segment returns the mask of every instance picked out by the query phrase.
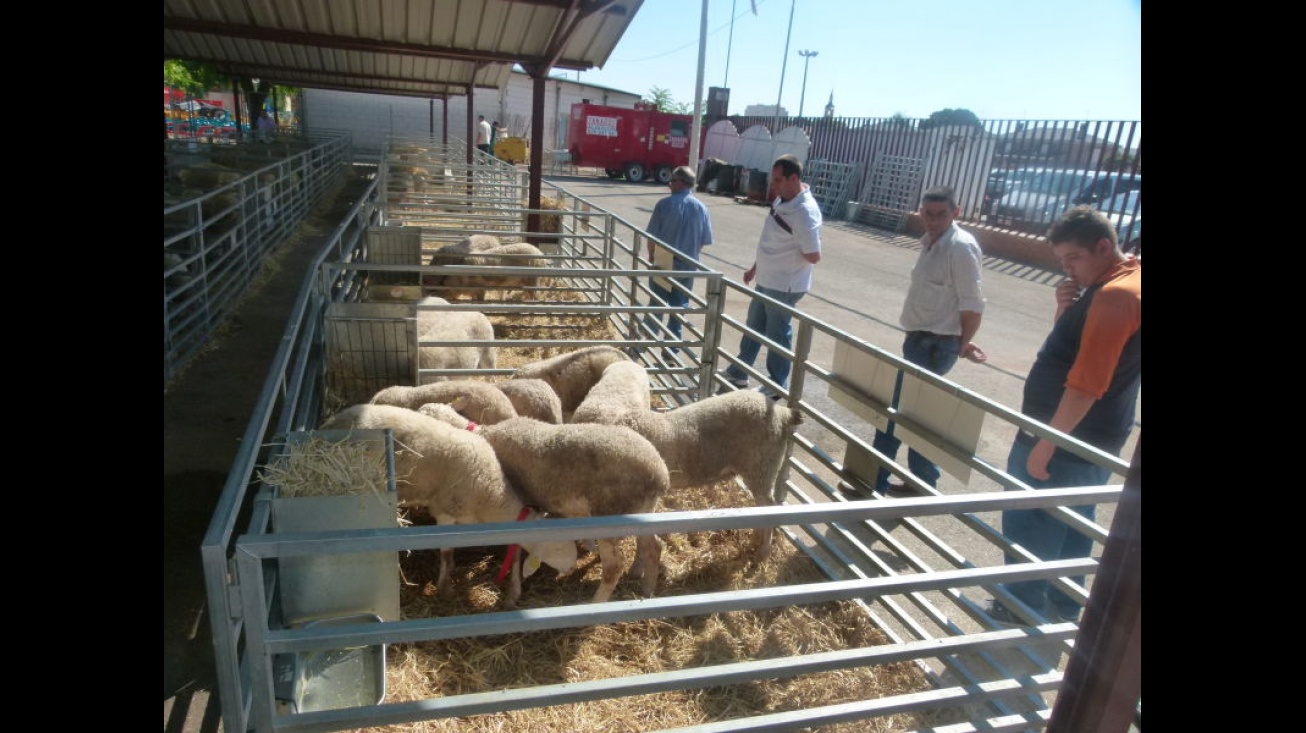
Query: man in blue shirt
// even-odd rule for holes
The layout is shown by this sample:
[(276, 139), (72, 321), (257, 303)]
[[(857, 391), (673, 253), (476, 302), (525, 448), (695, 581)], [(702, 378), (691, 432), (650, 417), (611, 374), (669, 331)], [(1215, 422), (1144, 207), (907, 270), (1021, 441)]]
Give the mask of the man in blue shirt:
[[(694, 171), (686, 165), (674, 169), (668, 184), (672, 193), (656, 203), (647, 228), (648, 234), (677, 250), (671, 270), (692, 271), (698, 269), (688, 258), (697, 261), (702, 248), (713, 243), (712, 226), (707, 207), (691, 193), (697, 180)], [(655, 298), (669, 306), (686, 307), (694, 278), (674, 278), (676, 283), (657, 277), (650, 279), (650, 288)], [(682, 321), (680, 315), (667, 313), (666, 330), (674, 339), (679, 339), (682, 332)], [(660, 335), (659, 315), (650, 313), (645, 320), (645, 327), (652, 338)], [(649, 259), (655, 259), (655, 243), (650, 239), (647, 244)]]

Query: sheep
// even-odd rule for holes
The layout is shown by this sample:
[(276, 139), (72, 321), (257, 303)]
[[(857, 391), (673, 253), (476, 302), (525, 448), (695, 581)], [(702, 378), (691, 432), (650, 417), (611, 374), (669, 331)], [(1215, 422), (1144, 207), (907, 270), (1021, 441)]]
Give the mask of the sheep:
[[(427, 264), (434, 265), (457, 265), (466, 264), (465, 260), (470, 254), (481, 252), (501, 246), (502, 242), (497, 236), (477, 234), (468, 236), (456, 242), (439, 247), (432, 254)], [(442, 285), (446, 276), (442, 274), (423, 275), (421, 279), (422, 285), (428, 287)]]
[[(785, 457), (786, 442), (793, 428), (805, 421), (801, 412), (779, 404), (756, 390), (739, 390), (706, 398), (665, 412), (654, 412), (650, 406), (650, 388), (646, 372), (640, 364), (619, 362), (610, 365), (572, 416), (573, 423), (590, 422), (627, 426), (650, 441), (665, 461), (673, 489), (701, 486), (736, 477), (741, 478), (758, 507), (774, 504), (772, 493)], [(751, 560), (759, 566), (770, 556), (774, 528), (758, 528)]]
[[(449, 304), (444, 298), (429, 296), (417, 302), (416, 326), (419, 340), (492, 340), (494, 336), (493, 326), (485, 314), (472, 311), (444, 311), (422, 310), (419, 306)], [(496, 362), (495, 349), (492, 345), (460, 346), (446, 344), (419, 347), (419, 367), (423, 369), (462, 369), (493, 368)], [(446, 381), (452, 378), (447, 375), (427, 377), (436, 381)]]
[(525, 365), (516, 370), (510, 379), (541, 379), (551, 386), (560, 399), (564, 419), (569, 420), (572, 413), (585, 397), (591, 387), (598, 382), (607, 366), (615, 362), (630, 360), (626, 353), (613, 346), (597, 345), (579, 349)]
[(218, 163), (205, 162), (197, 164), (178, 170), (175, 176), (187, 187), (209, 191), (235, 182), (248, 175), (244, 172)]
[[(666, 466), (651, 443), (627, 427), (596, 424), (567, 424), (555, 425), (522, 416), (493, 425), (477, 426), (458, 413), (458, 401), (450, 404), (434, 403), (421, 406), (420, 413), (444, 420), (454, 427), (475, 431), (490, 443), (511, 484), (517, 488), (527, 502), (553, 515), (579, 517), (652, 512), (670, 484)], [(637, 558), (631, 572), (641, 577), (641, 592), (647, 597), (654, 595), (660, 570), (661, 543), (654, 535), (636, 536)], [(592, 599), (598, 603), (609, 599), (624, 570), (614, 537), (597, 540), (603, 578)]]
[(180, 289), (195, 279), (182, 256), (165, 250), (164, 255), (164, 278), (165, 292)]
[[(530, 300), (538, 299), (536, 289), (540, 283), (539, 276), (521, 275), (482, 275), (462, 274), (454, 272), (423, 277), (423, 285), (441, 288), (446, 292), (468, 296), (471, 300), (484, 301), (486, 289), (524, 288), (523, 298)], [(463, 254), (447, 262), (442, 256), (447, 248), (439, 250), (432, 256), (432, 264), (453, 264), (484, 267), (498, 266), (507, 267), (548, 267), (548, 261), (538, 247), (524, 242), (517, 242)]]
[[(531, 417), (552, 424), (561, 424), (563, 419), (561, 402), (557, 394), (547, 382), (541, 379), (521, 379), (507, 379), (493, 384), (507, 396), (516, 412), (520, 416)], [(485, 419), (477, 422), (489, 424)]]
[(499, 238), (493, 235), (476, 234), (468, 236), (457, 242), (440, 247), (432, 255), (429, 264), (464, 264), (466, 255), (496, 248), (503, 244)]
[(628, 413), (651, 412), (651, 386), (646, 369), (639, 363), (630, 360), (616, 361), (604, 368), (598, 381), (593, 384), (582, 401), (572, 413), (571, 422), (580, 423), (601, 423), (614, 424), (616, 418), (623, 417)]
[[(492, 448), (483, 438), (419, 412), (391, 405), (359, 404), (344, 409), (322, 423), (321, 430), (354, 429), (392, 429), (396, 444), (395, 457), (398, 499), (401, 506), (424, 506), (440, 525), (506, 522), (539, 517), (532, 511), (523, 512), (525, 505), (509, 484)], [(564, 577), (574, 570), (577, 558), (576, 544), (572, 541), (554, 541), (525, 546), (528, 552), (559, 571), (559, 578)], [(449, 598), (453, 593), (450, 578), (454, 562), (452, 548), (441, 548), (437, 590), (441, 597)], [(503, 601), (506, 607), (514, 607), (520, 595), (520, 570), (514, 562), (508, 593)]]
[(489, 382), (467, 379), (457, 379), (416, 386), (393, 386), (380, 390), (368, 402), (372, 404), (393, 405), (416, 411), (423, 404), (434, 402), (448, 403), (461, 396), (465, 398), (463, 414), (473, 421), (483, 424), (494, 424), (518, 415), (514, 405), (506, 394)]

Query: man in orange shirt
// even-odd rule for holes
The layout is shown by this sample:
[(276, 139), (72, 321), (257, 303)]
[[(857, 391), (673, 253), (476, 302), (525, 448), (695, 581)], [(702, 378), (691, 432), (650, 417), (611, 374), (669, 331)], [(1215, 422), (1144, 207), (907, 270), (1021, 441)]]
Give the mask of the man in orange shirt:
[[(1081, 205), (1064, 214), (1050, 229), (1047, 238), (1069, 278), (1057, 286), (1054, 325), (1039, 351), (1023, 389), (1022, 413), (1109, 453), (1120, 453), (1132, 430), (1141, 382), (1141, 260), (1121, 252), (1114, 227), (1100, 212)], [(1107, 484), (1110, 470), (1092, 464), (1024, 431), (1019, 430), (1008, 457), (1007, 473), (1036, 489)], [(1089, 557), (1093, 541), (1042, 509), (1003, 511), (1003, 534), (1044, 561)], [(1047, 580), (1007, 583), (1006, 589), (1036, 612), (1045, 613), (1053, 620), (1076, 620), (1080, 611), (1078, 603)], [(996, 620), (1008, 623), (1017, 621), (1011, 611), (996, 601), (988, 613)], [(1095, 518), (1095, 505), (1070, 507), (1090, 520)], [(1019, 558), (1007, 555), (1007, 564), (1019, 563)], [(1073, 579), (1083, 585), (1083, 576)]]

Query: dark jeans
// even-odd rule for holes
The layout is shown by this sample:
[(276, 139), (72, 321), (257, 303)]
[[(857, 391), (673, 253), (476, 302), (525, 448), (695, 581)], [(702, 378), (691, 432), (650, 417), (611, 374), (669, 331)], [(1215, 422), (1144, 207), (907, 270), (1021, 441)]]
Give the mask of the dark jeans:
[[(1001, 516), (1003, 534), (1042, 560), (1047, 561), (1090, 557), (1093, 541), (1042, 509), (1005, 510)], [(1048, 464), (1049, 480), (1041, 481), (1029, 475), (1025, 467), (1033, 445), (1018, 440), (1013, 443), (1008, 458), (1006, 472), (1035, 489), (1106, 485), (1110, 476), (1110, 471), (1058, 450)], [(1063, 618), (1075, 617), (1079, 609), (1079, 603), (1045, 579), (1007, 583), (1004, 587), (1034, 610), (1043, 613), (1046, 603), (1054, 606)], [(1096, 504), (1069, 507), (1075, 512), (1091, 520), (1095, 520)], [(1022, 562), (1019, 558), (1008, 555), (1004, 558), (1007, 564)], [(1072, 580), (1082, 586), (1085, 581), (1085, 576), (1074, 576)]]
[[(670, 290), (665, 289), (656, 282), (656, 278), (650, 278), (649, 286), (654, 298), (660, 300), (668, 306), (684, 307), (689, 303), (688, 292), (676, 289)], [(655, 339), (661, 337), (661, 332), (656, 325), (660, 319), (660, 314), (650, 313), (645, 316), (645, 325), (650, 337)], [(666, 316), (666, 328), (674, 338), (679, 339), (682, 333), (682, 323), (680, 319), (669, 312)], [(693, 278), (676, 278), (676, 282), (687, 288), (691, 287)], [(651, 305), (660, 305), (655, 299)]]
[[(923, 331), (913, 331), (907, 333), (903, 346), (903, 355), (906, 360), (939, 375), (945, 375), (958, 361), (960, 349), (960, 338), (956, 336), (943, 336)], [(914, 449), (908, 448), (908, 468), (930, 486), (936, 486), (940, 475), (939, 467)], [(894, 437), (894, 422), (890, 422), (885, 432), (877, 430), (872, 446), (890, 458), (895, 458), (902, 441)], [(888, 490), (890, 474), (887, 469), (880, 468), (875, 483), (875, 491), (882, 493)], [(898, 408), (904, 373), (899, 370), (892, 399), (892, 407)]]
[[(790, 313), (767, 303), (756, 297), (750, 303), (746, 318), (746, 325), (749, 329), (764, 334), (767, 338), (788, 348), (792, 346), (792, 317)], [(786, 387), (792, 365), (787, 357), (773, 352), (768, 348), (766, 365), (769, 378), (782, 388)], [(746, 334), (741, 338), (738, 358), (751, 366), (760, 352), (761, 343)], [(756, 291), (792, 307), (805, 296), (806, 292), (787, 292), (758, 286)], [(724, 370), (730, 379), (741, 382), (747, 382), (747, 374), (732, 363)]]

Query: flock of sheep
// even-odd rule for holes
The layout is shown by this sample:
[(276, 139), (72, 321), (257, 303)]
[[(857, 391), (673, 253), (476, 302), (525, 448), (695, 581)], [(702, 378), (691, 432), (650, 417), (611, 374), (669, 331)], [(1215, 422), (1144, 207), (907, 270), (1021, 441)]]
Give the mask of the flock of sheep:
[[(772, 491), (783, 463), (788, 437), (803, 415), (755, 391), (739, 390), (661, 412), (652, 407), (649, 377), (644, 368), (614, 346), (590, 346), (521, 366), (509, 379), (496, 382), (462, 379), (438, 381), (414, 387), (396, 386), (380, 390), (366, 403), (349, 406), (327, 419), (320, 429), (391, 429), (399, 445), (395, 455), (400, 505), (425, 507), (439, 524), (506, 522), (547, 517), (580, 517), (653, 512), (669, 489), (708, 486), (722, 480), (741, 478), (758, 506), (773, 503)], [(655, 536), (636, 537), (637, 558), (630, 572), (641, 579), (641, 591), (647, 598), (657, 591), (661, 543)], [(564, 577), (576, 568), (578, 553), (575, 541), (528, 544), (522, 549)], [(614, 538), (596, 541), (603, 576), (592, 600), (607, 601), (626, 569)], [(751, 561), (761, 564), (771, 553), (773, 529), (757, 529)], [(452, 549), (441, 551), (438, 593), (451, 596)], [(513, 566), (503, 604), (514, 608), (521, 591), (521, 558)]]
[[(503, 243), (497, 236), (477, 234), (440, 248), (431, 254), (430, 265), (449, 265), (546, 268), (549, 263), (541, 249), (527, 242)], [(424, 288), (436, 289), (447, 297), (484, 301), (486, 289), (521, 289), (523, 299), (538, 300), (541, 278), (536, 276), (502, 275), (472, 275), (455, 273), (427, 275), (422, 278)]]

